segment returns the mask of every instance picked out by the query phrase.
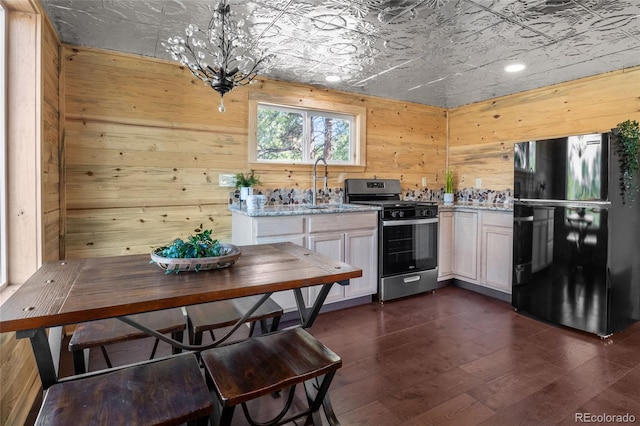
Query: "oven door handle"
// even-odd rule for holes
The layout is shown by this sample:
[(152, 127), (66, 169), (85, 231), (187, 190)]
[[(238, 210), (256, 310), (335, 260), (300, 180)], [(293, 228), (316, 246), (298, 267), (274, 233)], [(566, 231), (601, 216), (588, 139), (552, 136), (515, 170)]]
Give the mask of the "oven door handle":
[(394, 220), (382, 221), (383, 227), (394, 226), (414, 225), (418, 225), (438, 223), (438, 218), (433, 218), (431, 219), (422, 219), (400, 220)]

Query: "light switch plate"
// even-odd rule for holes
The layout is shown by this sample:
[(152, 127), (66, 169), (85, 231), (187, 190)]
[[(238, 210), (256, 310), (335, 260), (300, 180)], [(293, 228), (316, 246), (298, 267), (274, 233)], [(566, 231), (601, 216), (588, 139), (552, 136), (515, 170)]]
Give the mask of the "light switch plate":
[(427, 185), (427, 179), (426, 177), (422, 177), (422, 187), (426, 187)]
[(477, 189), (480, 189), (482, 184), (482, 179), (480, 178), (476, 178), (476, 182), (475, 184)]
[(235, 187), (236, 182), (235, 175), (231, 174), (219, 174), (219, 187)]

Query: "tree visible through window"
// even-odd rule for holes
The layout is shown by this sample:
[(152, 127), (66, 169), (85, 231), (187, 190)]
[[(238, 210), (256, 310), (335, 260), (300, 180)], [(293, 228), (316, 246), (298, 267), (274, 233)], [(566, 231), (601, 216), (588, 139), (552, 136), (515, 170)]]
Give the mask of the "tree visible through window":
[(270, 108), (259, 107), (258, 112), (258, 129), (257, 133), (258, 143), (257, 147), (258, 151), (257, 156), (259, 160), (277, 160), (298, 161), (302, 160), (303, 151), (303, 115), (293, 110), (272, 107)]
[(329, 112), (259, 104), (257, 112), (257, 161), (312, 163), (323, 156), (328, 163), (335, 163), (351, 164), (354, 139), (354, 116)]

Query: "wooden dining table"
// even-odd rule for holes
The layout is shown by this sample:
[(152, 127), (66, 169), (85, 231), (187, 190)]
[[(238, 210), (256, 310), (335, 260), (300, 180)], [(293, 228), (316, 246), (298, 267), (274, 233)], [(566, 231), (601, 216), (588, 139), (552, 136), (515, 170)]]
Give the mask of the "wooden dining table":
[[(161, 268), (150, 262), (150, 255), (133, 255), (53, 261), (44, 264), (0, 307), (0, 333), (16, 332), (16, 338), (30, 338), (44, 390), (59, 382), (46, 332), (47, 328), (116, 317), (142, 330), (154, 332), (130, 320), (127, 315), (254, 295), (262, 295), (261, 302), (275, 292), (285, 290), (294, 290), (301, 325), (306, 328), (313, 324), (333, 284), (348, 285), (350, 279), (363, 276), (361, 269), (291, 243), (280, 243), (240, 246), (242, 254), (235, 264), (227, 268), (214, 270), (165, 274)], [(309, 307), (302, 293), (303, 288), (317, 285), (323, 286), (317, 297)], [(195, 349), (189, 345), (181, 344), (183, 349)], [(171, 339), (160, 334), (161, 339)]]

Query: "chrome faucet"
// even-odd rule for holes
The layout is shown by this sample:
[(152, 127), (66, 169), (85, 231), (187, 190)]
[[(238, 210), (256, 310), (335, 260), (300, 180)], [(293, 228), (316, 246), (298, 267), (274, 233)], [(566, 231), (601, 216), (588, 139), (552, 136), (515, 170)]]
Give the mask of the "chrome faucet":
[(328, 175), (327, 162), (322, 156), (315, 161), (313, 169), (313, 184), (312, 201), (312, 205), (315, 206), (317, 205), (317, 189), (316, 185), (317, 177), (317, 165), (321, 160), (324, 164), (324, 178), (323, 180), (324, 186), (323, 190), (326, 194), (327, 190), (327, 183)]

